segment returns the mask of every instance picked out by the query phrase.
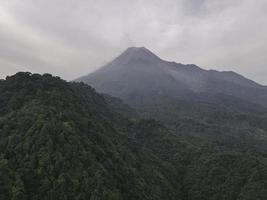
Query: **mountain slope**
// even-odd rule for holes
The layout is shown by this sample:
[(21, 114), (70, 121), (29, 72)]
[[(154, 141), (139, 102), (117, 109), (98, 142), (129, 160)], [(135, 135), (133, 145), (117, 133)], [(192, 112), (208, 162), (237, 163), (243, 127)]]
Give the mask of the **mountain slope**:
[[(0, 199), (30, 199), (47, 200), (70, 199), (83, 200), (87, 199), (110, 200), (159, 200), (163, 199), (170, 200), (180, 199), (185, 200), (234, 200), (239, 199), (252, 200), (257, 199), (264, 200), (267, 196), (267, 156), (265, 150), (259, 147), (258, 142), (254, 137), (240, 137), (235, 128), (227, 127), (223, 129), (219, 124), (209, 127), (204, 127), (200, 124), (181, 122), (181, 128), (186, 134), (181, 131), (175, 133), (153, 120), (136, 120), (132, 121), (118, 114), (114, 108), (126, 108), (117, 102), (111, 106), (102, 95), (96, 93), (94, 89), (84, 83), (70, 83), (48, 74), (42, 75), (26, 73), (19, 73), (0, 82)], [(216, 140), (210, 141), (205, 138), (189, 134), (194, 130), (200, 130), (202, 134), (209, 134), (221, 130), (220, 144), (216, 144)], [(266, 137), (267, 126), (256, 124), (261, 130), (252, 129), (256, 133), (261, 133), (262, 138)], [(244, 124), (240, 131), (250, 130), (250, 126)], [(224, 144), (222, 138), (228, 141)], [(239, 140), (232, 140), (235, 136)]]
[(146, 113), (154, 112), (158, 109), (160, 109), (159, 113), (163, 113), (165, 108), (159, 108), (162, 106), (173, 106), (182, 110), (186, 102), (191, 105), (195, 105), (200, 108), (202, 107), (213, 106), (223, 109), (238, 109), (241, 111), (257, 111), (266, 110), (263, 107), (267, 106), (267, 90), (265, 86), (260, 85), (233, 72), (220, 72), (212, 70), (204, 70), (194, 65), (185, 65), (172, 62), (168, 62), (161, 59), (145, 48), (130, 47), (113, 61), (104, 66), (98, 70), (86, 76), (80, 78), (75, 81), (81, 81), (93, 86), (98, 91), (102, 93), (106, 93), (120, 98), (133, 107)]
[[(136, 199), (175, 199), (180, 192), (173, 189), (175, 183), (169, 178), (172, 171), (163, 167), (164, 162), (143, 148), (141, 153), (139, 149), (133, 151), (130, 147), (127, 134), (132, 135), (126, 129), (128, 121), (111, 110), (103, 97), (95, 92), (92, 88), (84, 84), (68, 83), (58, 78), (47, 74), (43, 75), (24, 73), (19, 73), (0, 83), (0, 155), (0, 193), (1, 199)], [(162, 178), (157, 181), (157, 192), (150, 184), (150, 180), (156, 180), (158, 176)], [(153, 169), (153, 173), (148, 173), (149, 169)], [(156, 198), (153, 194), (157, 194)]]

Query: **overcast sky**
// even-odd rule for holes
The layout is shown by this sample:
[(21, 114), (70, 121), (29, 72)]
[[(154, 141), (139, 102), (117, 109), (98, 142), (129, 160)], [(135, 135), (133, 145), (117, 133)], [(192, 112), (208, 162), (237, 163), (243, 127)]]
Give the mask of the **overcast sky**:
[(42, 73), (48, 72), (68, 80), (87, 74), (111, 60), (129, 46), (144, 46), (164, 59), (188, 64), (193, 63), (205, 69), (230, 70), (238, 72), (263, 84), (267, 85), (267, 0), (0, 0), (0, 78), (18, 71), (28, 71)]

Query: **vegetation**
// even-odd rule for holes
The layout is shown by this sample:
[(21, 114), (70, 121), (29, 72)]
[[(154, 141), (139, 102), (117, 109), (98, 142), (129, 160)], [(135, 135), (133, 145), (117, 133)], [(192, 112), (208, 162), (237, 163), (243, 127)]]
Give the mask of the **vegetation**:
[(70, 83), (48, 74), (41, 75), (26, 73), (19, 73), (0, 82), (0, 199), (25, 200), (29, 199), (38, 200), (74, 199), (79, 200), (89, 199), (94, 200), (175, 200), (179, 199), (184, 200), (265, 200), (267, 196), (267, 129), (264, 113), (217, 112), (206, 110), (205, 119), (197, 115), (185, 116), (180, 113), (177, 123), (165, 126), (155, 120), (147, 119), (127, 119), (137, 117), (136, 113), (116, 99), (105, 97), (95, 92), (94, 88), (82, 83)]

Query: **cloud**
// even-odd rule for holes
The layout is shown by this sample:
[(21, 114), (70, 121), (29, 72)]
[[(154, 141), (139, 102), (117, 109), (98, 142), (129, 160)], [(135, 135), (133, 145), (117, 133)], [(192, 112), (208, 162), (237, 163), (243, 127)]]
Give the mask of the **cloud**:
[(126, 48), (130, 46), (146, 46), (164, 59), (187, 63), (194, 63), (206, 69), (233, 70), (264, 84), (267, 84), (266, 52), (267, 48), (267, 2), (263, 0), (235, 0), (179, 0), (175, 1), (169, 0), (138, 0), (134, 1), (126, 0), (38, 0), (0, 0), (0, 76), (3, 77), (14, 72), (27, 70), (40, 73), (48, 72), (70, 80), (94, 70), (114, 58)]

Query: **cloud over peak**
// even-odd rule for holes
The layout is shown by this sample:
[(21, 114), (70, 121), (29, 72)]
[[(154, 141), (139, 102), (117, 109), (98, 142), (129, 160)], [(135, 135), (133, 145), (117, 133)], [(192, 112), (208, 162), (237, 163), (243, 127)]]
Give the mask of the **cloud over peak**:
[(0, 0), (0, 61), (1, 77), (19, 71), (27, 70), (42, 73), (47, 72), (59, 75), (69, 80), (94, 70), (112, 59), (129, 46), (145, 46), (163, 58), (185, 63), (194, 63), (206, 68), (212, 68), (220, 70), (234, 70), (266, 85), (267, 70), (266, 66), (267, 36), (267, 2), (263, 0), (238, 0), (234, 1), (228, 0), (179, 0), (175, 1), (169, 0), (139, 0), (135, 1), (125, 0), (112, 1), (102, 0), (23, 0)]

